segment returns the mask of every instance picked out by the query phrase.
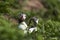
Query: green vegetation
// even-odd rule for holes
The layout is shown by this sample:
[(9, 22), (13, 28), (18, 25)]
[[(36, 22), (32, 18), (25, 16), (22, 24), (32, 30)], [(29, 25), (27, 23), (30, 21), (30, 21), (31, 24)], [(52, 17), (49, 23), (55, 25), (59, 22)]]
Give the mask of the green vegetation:
[[(0, 40), (28, 40), (35, 36), (37, 37), (34, 39), (39, 40), (54, 40), (50, 38), (58, 37), (57, 38), (57, 40), (60, 40), (59, 36), (60, 38), (60, 1), (58, 0), (44, 0), (46, 1), (43, 0), (42, 2), (44, 6), (47, 10), (48, 11), (44, 12), (44, 9), (40, 10), (39, 12), (35, 12), (31, 11), (32, 12), (28, 11), (24, 11), (20, 8), (22, 7), (18, 2), (18, 0), (0, 0)], [(25, 35), (24, 35), (22, 30), (20, 30), (17, 28), (18, 24), (13, 24), (8, 18), (8, 20), (5, 18), (4, 17), (5, 14), (9, 15), (9, 17), (10, 15), (12, 19), (13, 18), (18, 19), (18, 15), (22, 12), (23, 12), (27, 14), (27, 18), (26, 22), (27, 22), (29, 18), (33, 16), (37, 16), (40, 20), (39, 19), (39, 24), (37, 25), (38, 29), (37, 33), (35, 35), (34, 31), (32, 34), (28, 35), (25, 37)], [(37, 15), (37, 13), (38, 13), (38, 14)]]

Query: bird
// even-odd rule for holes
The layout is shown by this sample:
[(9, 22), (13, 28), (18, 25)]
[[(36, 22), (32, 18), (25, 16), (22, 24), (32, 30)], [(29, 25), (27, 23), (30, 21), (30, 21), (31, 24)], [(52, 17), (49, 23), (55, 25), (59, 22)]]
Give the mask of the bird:
[(36, 27), (38, 23), (39, 19), (36, 17), (32, 17), (30, 20), (29, 24), (30, 24), (32, 20), (33, 23), (31, 27), (28, 27), (28, 26), (25, 21), (26, 17), (26, 14), (20, 14), (19, 19), (19, 24), (18, 28), (22, 30), (23, 30), (24, 34), (27, 34), (28, 32), (31, 33), (34, 31), (37, 31), (37, 27)]
[(27, 30), (26, 30), (28, 26), (27, 25), (25, 21), (26, 17), (26, 14), (22, 13), (21, 15), (20, 13), (19, 20), (19, 24), (18, 28), (22, 30), (23, 30), (24, 34), (28, 33), (27, 32)]
[(28, 24), (30, 24), (32, 20), (33, 24), (29, 29), (29, 33), (32, 33), (33, 31), (37, 31), (37, 26), (39, 19), (37, 17), (33, 17), (30, 19), (30, 23)]

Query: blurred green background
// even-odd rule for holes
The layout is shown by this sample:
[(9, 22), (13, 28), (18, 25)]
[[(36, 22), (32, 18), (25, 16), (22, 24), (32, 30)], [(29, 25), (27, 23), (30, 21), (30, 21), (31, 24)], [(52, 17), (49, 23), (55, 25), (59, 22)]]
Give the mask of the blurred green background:
[[(24, 3), (21, 4), (19, 4), (19, 0), (0, 0), (0, 40), (33, 40), (31, 39), (33, 36), (34, 40), (60, 40), (60, 0), (39, 0), (42, 4), (44, 7), (44, 8), (37, 11), (34, 11), (32, 8), (30, 11), (26, 10), (28, 11), (22, 10), (22, 8), (25, 4), (25, 3), (27, 0), (23, 0)], [(22, 12), (26, 13), (27, 17), (26, 21), (28, 24), (29, 20), (28, 22), (29, 18), (31, 18), (33, 16), (37, 16), (40, 20), (39, 19), (39, 24), (37, 25), (38, 29), (37, 33), (36, 34), (33, 32), (32, 34), (28, 35), (25, 37), (25, 35), (24, 35), (22, 30), (20, 30), (16, 27), (18, 27), (18, 24), (17, 19), (19, 19), (18, 15), (21, 13)], [(34, 38), (35, 34), (37, 36)], [(46, 8), (46, 12), (45, 10)]]

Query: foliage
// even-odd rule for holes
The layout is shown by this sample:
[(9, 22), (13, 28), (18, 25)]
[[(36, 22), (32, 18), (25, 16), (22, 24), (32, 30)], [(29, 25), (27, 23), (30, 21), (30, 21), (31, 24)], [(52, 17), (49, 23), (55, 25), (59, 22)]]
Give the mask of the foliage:
[(24, 35), (23, 32), (23, 31), (17, 29), (17, 27), (14, 27), (14, 29), (12, 24), (13, 23), (11, 23), (0, 16), (0, 40), (20, 40), (21, 39), (22, 40), (24, 36), (22, 35)]
[[(58, 0), (43, 0), (42, 2), (44, 6), (47, 10), (45, 13), (44, 9), (40, 10), (38, 11), (40, 12), (33, 12), (32, 10), (30, 11), (25, 11), (21, 10), (21, 5), (18, 4), (18, 0), (17, 1), (15, 0), (0, 0), (0, 40), (28, 40), (32, 39), (32, 37), (36, 40), (48, 40), (52, 39), (49, 37), (53, 37), (51, 38), (55, 37), (56, 37), (60, 40), (59, 36), (60, 38), (60, 1)], [(9, 16), (13, 17), (18, 19), (19, 18), (18, 15), (22, 12), (26, 13), (27, 17), (26, 22), (28, 23), (30, 18), (33, 16), (37, 16), (40, 20), (39, 19), (39, 24), (37, 25), (38, 29), (37, 33), (33, 32), (33, 33), (28, 35), (24, 35), (22, 30), (20, 30), (17, 28), (17, 24), (15, 25), (8, 20), (6, 20), (3, 16), (3, 14), (9, 14)], [(36, 37), (35, 38), (35, 36), (36, 36)], [(46, 39), (44, 39), (44, 38), (45, 38)]]

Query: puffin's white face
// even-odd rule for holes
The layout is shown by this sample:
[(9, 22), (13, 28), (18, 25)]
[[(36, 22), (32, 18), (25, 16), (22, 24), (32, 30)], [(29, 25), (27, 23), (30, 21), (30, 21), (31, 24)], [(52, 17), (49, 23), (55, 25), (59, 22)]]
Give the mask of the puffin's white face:
[(23, 14), (23, 18), (25, 21), (26, 17), (26, 16), (27, 15)]
[(39, 19), (37, 19), (36, 22), (38, 24)]

